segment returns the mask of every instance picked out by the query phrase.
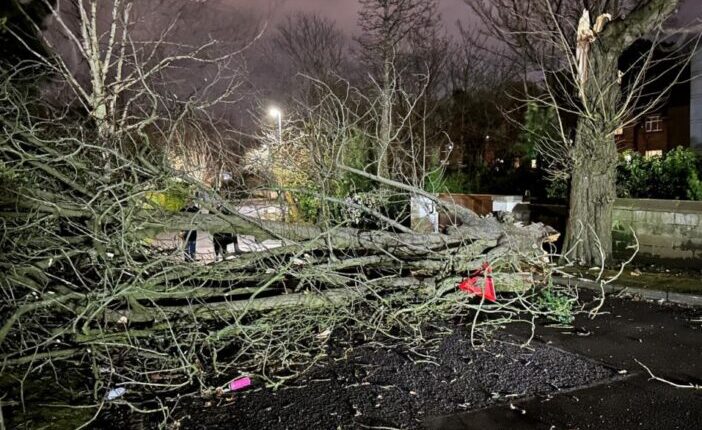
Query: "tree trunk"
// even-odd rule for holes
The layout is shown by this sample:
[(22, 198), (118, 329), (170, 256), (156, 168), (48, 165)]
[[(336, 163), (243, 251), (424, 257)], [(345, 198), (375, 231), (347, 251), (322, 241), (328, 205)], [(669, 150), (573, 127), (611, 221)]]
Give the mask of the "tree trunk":
[(386, 51), (386, 56), (383, 67), (383, 79), (381, 93), (381, 107), (380, 120), (379, 141), (376, 147), (377, 151), (376, 155), (377, 161), (377, 176), (384, 178), (390, 178), (389, 159), (389, 152), (392, 124), (392, 110), (394, 87), (393, 89), (392, 64), (392, 59), (389, 52)]
[(589, 46), (590, 50), (584, 59), (587, 72), (584, 79), (578, 75), (574, 81), (580, 93), (581, 105), (572, 156), (574, 164), (571, 176), (569, 215), (564, 252), (570, 252), (569, 257), (582, 264), (599, 265), (611, 258), (612, 207), (616, 198), (616, 169), (618, 157), (614, 134), (616, 129), (622, 126), (622, 121), (628, 119), (620, 117), (620, 110), (633, 107), (624, 102), (623, 107), (619, 75), (619, 56), (637, 39), (643, 37), (662, 23), (674, 12), (680, 0), (650, 0), (642, 2), (625, 17), (616, 17), (612, 23), (604, 26), (604, 30), (595, 34), (596, 38)]
[(575, 163), (571, 177), (569, 215), (564, 252), (572, 252), (572, 257), (580, 263), (586, 265), (600, 265), (611, 257), (612, 245), (612, 209), (616, 196), (616, 176), (617, 154), (616, 144), (613, 137), (589, 121), (581, 120), (578, 125), (574, 154)]
[(611, 259), (611, 249), (612, 209), (616, 196), (616, 170), (618, 155), (614, 135), (621, 122), (619, 115), (621, 95), (618, 72), (618, 62), (621, 52), (618, 48), (595, 41), (585, 59), (586, 71), (580, 71), (575, 80), (581, 103), (574, 144), (572, 148), (572, 165), (570, 190), (569, 215), (563, 254), (581, 265), (598, 266)]

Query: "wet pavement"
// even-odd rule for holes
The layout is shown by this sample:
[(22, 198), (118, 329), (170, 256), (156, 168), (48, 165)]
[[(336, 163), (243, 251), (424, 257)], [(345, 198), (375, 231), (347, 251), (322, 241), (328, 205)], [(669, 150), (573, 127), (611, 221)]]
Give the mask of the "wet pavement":
[[(649, 373), (634, 360), (639, 361), (649, 367), (655, 375), (680, 384), (702, 384), (702, 308), (683, 308), (642, 301), (608, 298), (600, 316), (592, 320), (581, 314), (575, 321), (576, 330), (542, 327), (537, 328), (536, 341), (590, 358), (618, 370), (621, 377), (616, 380), (572, 391), (564, 391), (554, 395), (524, 399), (462, 414), (426, 419), (425, 426), (431, 430), (512, 429), (692, 429), (702, 429), (702, 390), (680, 389), (650, 379)], [(528, 327), (511, 327), (507, 330), (518, 339), (529, 335)]]

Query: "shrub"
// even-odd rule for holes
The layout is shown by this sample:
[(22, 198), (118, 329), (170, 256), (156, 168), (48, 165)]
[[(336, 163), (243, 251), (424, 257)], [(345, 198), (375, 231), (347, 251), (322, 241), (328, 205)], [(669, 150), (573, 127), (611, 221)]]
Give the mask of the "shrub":
[(518, 142), (514, 149), (519, 154), (526, 159), (533, 159), (537, 157), (539, 147), (545, 143), (557, 139), (558, 125), (556, 111), (551, 107), (544, 107), (535, 102), (531, 101), (527, 103), (521, 132), (518, 139)]
[(699, 178), (698, 157), (692, 150), (679, 147), (662, 156), (647, 158), (629, 151), (625, 152), (621, 156), (617, 174), (617, 193), (619, 197), (644, 198), (702, 200), (702, 183)]
[(166, 212), (178, 212), (184, 209), (189, 201), (194, 195), (193, 189), (185, 183), (177, 180), (167, 180), (160, 191), (147, 191), (145, 195), (147, 202), (147, 207), (158, 208)]
[(450, 193), (465, 194), (477, 192), (480, 189), (481, 177), (484, 172), (481, 170), (477, 171), (473, 174), (469, 174), (463, 171), (457, 170), (447, 172), (442, 169), (436, 169), (427, 174), (425, 178), (424, 190), (431, 193)]
[(447, 173), (444, 179), (444, 187), (448, 193), (463, 193), (465, 194), (475, 192), (479, 189), (480, 183), (480, 175), (470, 175), (464, 172), (458, 171)]
[(568, 182), (564, 179), (559, 178), (548, 181), (548, 185), (546, 187), (546, 195), (548, 199), (553, 200), (563, 201), (569, 199), (568, 192)]
[(574, 319), (573, 308), (576, 299), (562, 292), (557, 291), (551, 286), (550, 286), (542, 291), (537, 301), (537, 304), (540, 309), (547, 314), (548, 319), (559, 324), (568, 325), (572, 323)]
[(303, 141), (296, 144), (290, 143), (278, 149), (274, 156), (272, 169), (277, 185), (283, 189), (292, 189), (291, 197), (287, 204), (295, 205), (301, 222), (317, 223), (327, 218), (340, 222), (345, 221), (353, 223), (356, 219), (362, 225), (368, 216), (352, 213), (343, 205), (326, 201), (323, 195), (339, 200), (348, 200), (357, 204), (376, 203), (371, 193), (377, 186), (373, 180), (352, 173), (337, 171), (332, 173), (324, 171), (330, 167), (332, 157), (340, 155), (343, 164), (362, 170), (368, 165), (371, 155), (370, 146), (361, 133), (351, 131), (344, 141), (338, 154), (321, 150), (312, 143)]

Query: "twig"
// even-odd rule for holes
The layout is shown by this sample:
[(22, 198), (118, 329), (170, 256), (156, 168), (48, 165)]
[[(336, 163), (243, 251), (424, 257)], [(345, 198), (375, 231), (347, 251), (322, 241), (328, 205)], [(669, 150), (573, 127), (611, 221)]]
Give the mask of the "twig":
[(687, 389), (702, 390), (702, 385), (694, 384), (690, 383), (686, 385), (678, 384), (660, 377), (654, 375), (650, 368), (643, 364), (639, 360), (635, 359), (636, 362), (646, 370), (649, 374), (652, 380), (656, 380), (671, 386), (682, 389)]

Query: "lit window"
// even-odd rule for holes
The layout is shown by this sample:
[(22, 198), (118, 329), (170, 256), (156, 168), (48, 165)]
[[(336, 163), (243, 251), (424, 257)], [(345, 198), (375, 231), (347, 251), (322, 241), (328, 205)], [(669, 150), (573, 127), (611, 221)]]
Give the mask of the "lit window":
[(645, 158), (649, 159), (652, 158), (656, 157), (660, 157), (663, 155), (663, 151), (661, 150), (649, 150), (645, 151)]
[(645, 120), (645, 129), (646, 133), (658, 132), (662, 131), (662, 118), (658, 115), (650, 115)]
[(620, 127), (615, 130), (615, 134), (616, 136), (620, 136), (624, 134), (624, 128), (622, 127)]
[(536, 159), (532, 159), (531, 162), (531, 167), (532, 169), (536, 169), (537, 167), (537, 161)]

